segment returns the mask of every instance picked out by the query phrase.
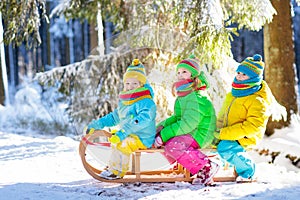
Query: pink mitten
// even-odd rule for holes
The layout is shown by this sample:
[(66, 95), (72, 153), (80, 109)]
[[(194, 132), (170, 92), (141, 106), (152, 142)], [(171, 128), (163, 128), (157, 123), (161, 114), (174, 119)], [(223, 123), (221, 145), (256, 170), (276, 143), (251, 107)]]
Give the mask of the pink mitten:
[(160, 135), (156, 137), (154, 143), (154, 147), (158, 148), (162, 146), (163, 144), (163, 142), (161, 136)]

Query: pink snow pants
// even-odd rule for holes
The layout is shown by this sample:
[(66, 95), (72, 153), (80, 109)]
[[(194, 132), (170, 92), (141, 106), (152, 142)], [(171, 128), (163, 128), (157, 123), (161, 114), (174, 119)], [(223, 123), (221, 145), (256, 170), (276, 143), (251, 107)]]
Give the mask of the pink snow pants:
[(197, 142), (195, 141), (191, 135), (187, 134), (185, 135), (177, 136), (167, 141), (164, 147), (165, 151), (164, 155), (172, 165), (176, 160), (179, 163), (184, 167), (189, 170), (189, 172), (193, 175), (199, 172), (199, 170), (203, 168), (205, 164), (207, 164), (209, 160), (207, 156), (199, 150), (199, 146)]

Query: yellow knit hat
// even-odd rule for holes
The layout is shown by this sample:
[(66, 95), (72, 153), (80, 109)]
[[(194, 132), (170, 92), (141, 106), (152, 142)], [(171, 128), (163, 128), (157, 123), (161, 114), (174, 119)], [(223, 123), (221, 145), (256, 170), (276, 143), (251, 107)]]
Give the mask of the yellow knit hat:
[(125, 82), (127, 78), (135, 78), (140, 81), (143, 86), (147, 81), (145, 73), (145, 69), (143, 65), (140, 63), (139, 59), (134, 59), (131, 65), (127, 67), (127, 69), (123, 77), (123, 82)]

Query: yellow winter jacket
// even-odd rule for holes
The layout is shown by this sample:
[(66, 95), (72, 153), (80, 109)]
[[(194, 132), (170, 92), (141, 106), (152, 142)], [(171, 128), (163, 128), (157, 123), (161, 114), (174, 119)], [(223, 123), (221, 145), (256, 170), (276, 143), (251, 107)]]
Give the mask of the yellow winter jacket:
[(263, 81), (261, 89), (255, 93), (251, 95), (243, 97), (234, 97), (231, 92), (226, 95), (224, 102), (220, 111), (218, 115), (217, 126), (220, 131), (219, 140), (237, 140), (243, 147), (248, 148), (256, 145), (263, 137), (266, 129), (266, 125), (270, 116), (270, 108), (272, 101), (274, 97), (270, 89), (265, 81)]

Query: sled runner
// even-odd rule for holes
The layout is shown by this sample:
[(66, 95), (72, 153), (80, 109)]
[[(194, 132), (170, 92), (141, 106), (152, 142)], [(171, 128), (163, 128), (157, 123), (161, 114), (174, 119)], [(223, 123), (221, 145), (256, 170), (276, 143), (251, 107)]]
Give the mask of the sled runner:
[[(165, 150), (153, 148), (144, 150), (138, 150), (131, 154), (131, 168), (122, 179), (108, 180), (101, 177), (99, 175), (106, 167), (107, 162), (110, 155), (110, 143), (108, 139), (112, 134), (104, 130), (97, 130), (90, 134), (85, 135), (82, 139), (79, 146), (79, 152), (84, 168), (92, 177), (100, 181), (107, 182), (125, 183), (132, 182), (178, 182), (176, 181), (192, 182), (193, 178), (188, 170), (186, 170), (181, 164), (172, 165), (168, 164), (166, 159), (161, 154)], [(218, 172), (213, 179), (216, 182), (226, 182), (235, 181), (236, 176), (233, 169), (229, 165), (225, 164)], [(216, 157), (218, 156), (215, 149), (205, 149), (204, 152), (210, 157)], [(146, 156), (148, 159), (147, 165), (151, 164), (159, 164), (159, 166), (155, 166), (154, 168), (146, 169), (144, 165)]]

